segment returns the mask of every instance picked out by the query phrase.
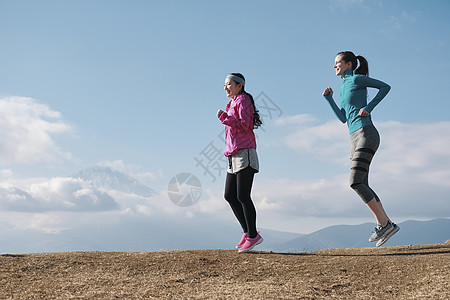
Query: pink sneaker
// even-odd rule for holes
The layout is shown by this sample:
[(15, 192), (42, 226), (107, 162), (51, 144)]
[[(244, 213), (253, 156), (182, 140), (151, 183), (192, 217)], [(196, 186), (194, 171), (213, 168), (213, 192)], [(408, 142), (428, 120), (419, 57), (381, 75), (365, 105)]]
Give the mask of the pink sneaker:
[(240, 249), (244, 244), (245, 243), (248, 236), (248, 233), (243, 233), (242, 237), (239, 243), (236, 245), (236, 249)]
[(263, 238), (261, 237), (259, 232), (255, 238), (247, 238), (244, 244), (240, 247), (239, 252), (244, 252), (252, 250), (255, 246), (260, 244), (263, 242)]

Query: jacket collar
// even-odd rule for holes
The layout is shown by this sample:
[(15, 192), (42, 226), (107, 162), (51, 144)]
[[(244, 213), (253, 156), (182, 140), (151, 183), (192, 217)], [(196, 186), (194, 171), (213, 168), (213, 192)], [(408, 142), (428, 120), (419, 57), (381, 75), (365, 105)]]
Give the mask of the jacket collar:
[(353, 76), (353, 70), (349, 69), (347, 69), (344, 74), (344, 79), (348, 77)]

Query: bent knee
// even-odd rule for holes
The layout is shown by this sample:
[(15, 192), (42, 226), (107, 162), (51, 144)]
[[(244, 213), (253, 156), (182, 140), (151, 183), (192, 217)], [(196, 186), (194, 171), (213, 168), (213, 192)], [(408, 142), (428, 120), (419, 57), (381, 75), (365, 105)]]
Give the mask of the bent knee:
[(228, 192), (229, 193), (224, 193), (224, 199), (228, 202), (234, 202), (238, 200), (235, 194)]
[(350, 182), (350, 188), (354, 189), (355, 190), (359, 188), (357, 187), (363, 183), (361, 182)]

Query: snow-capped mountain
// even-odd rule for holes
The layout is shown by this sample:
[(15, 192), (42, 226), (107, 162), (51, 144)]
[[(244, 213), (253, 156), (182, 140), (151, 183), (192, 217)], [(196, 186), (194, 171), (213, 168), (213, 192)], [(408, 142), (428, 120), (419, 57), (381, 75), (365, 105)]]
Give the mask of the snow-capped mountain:
[(98, 166), (94, 166), (80, 171), (70, 176), (70, 177), (75, 178), (80, 178), (89, 183), (97, 189), (102, 190), (114, 190), (130, 194), (134, 194), (147, 197), (157, 194), (154, 190), (148, 186), (140, 182), (134, 178), (127, 175), (121, 172), (112, 169), (108, 167)]

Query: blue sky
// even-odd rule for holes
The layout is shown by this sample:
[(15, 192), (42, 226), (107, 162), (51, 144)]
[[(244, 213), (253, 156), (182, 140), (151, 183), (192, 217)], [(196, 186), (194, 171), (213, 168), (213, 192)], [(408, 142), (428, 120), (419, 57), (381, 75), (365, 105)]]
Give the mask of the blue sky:
[[(371, 76), (391, 84), (392, 90), (373, 113), (373, 118), (382, 136), (382, 145), (374, 161), (371, 178), (372, 186), (380, 195), (389, 214), (394, 220), (425, 219), (450, 216), (449, 206), (446, 202), (450, 193), (450, 140), (449, 97), (446, 91), (449, 82), (450, 56), (450, 3), (446, 1), (374, 1), (352, 0), (296, 1), (244, 1), (233, 3), (213, 1), (20, 1), (0, 0), (0, 106), (3, 115), (0, 119), (0, 186), (8, 190), (8, 201), (18, 198), (10, 188), (20, 188), (35, 198), (56, 202), (65, 201), (54, 191), (65, 191), (68, 176), (82, 169), (96, 165), (110, 166), (133, 176), (159, 192), (151, 199), (134, 199), (132, 195), (112, 195), (119, 205), (117, 211), (103, 213), (112, 216), (133, 214), (166, 216), (167, 220), (204, 218), (221, 219), (236, 225), (222, 196), (225, 173), (216, 171), (216, 181), (194, 161), (208, 145), (223, 149), (219, 136), (224, 129), (215, 116), (217, 109), (224, 109), (228, 101), (223, 90), (224, 77), (230, 72), (241, 72), (247, 77), (247, 90), (261, 101), (265, 99), (275, 110), (271, 117), (263, 107), (260, 111), (266, 115), (264, 129), (257, 131), (261, 171), (256, 177), (253, 194), (258, 211), (258, 226), (266, 228), (305, 233), (333, 224), (352, 224), (373, 220), (370, 212), (347, 186), (349, 140), (346, 126), (339, 123), (321, 95), (324, 88), (331, 86), (337, 91), (342, 81), (333, 74), (334, 55), (341, 50), (351, 50), (368, 58)], [(76, 226), (81, 213), (54, 210), (21, 212), (3, 207), (2, 222), (11, 228), (55, 232)], [(167, 197), (167, 186), (172, 177), (181, 172), (190, 172), (200, 179), (203, 189), (201, 200), (192, 207), (180, 208), (173, 205)], [(85, 223), (98, 218), (97, 206), (94, 213), (81, 216)]]

